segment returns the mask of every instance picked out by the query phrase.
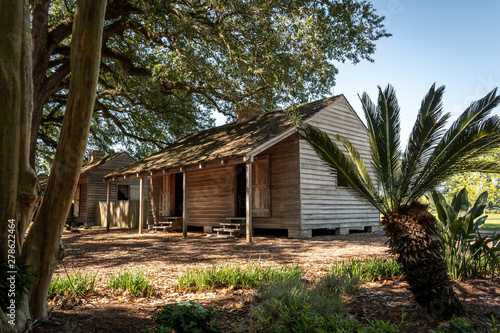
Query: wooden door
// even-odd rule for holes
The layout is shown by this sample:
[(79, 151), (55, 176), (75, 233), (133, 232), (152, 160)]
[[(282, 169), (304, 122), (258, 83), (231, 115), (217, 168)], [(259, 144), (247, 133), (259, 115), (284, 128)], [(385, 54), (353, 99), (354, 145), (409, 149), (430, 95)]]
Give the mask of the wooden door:
[(252, 173), (252, 193), (253, 207), (252, 212), (254, 217), (271, 217), (271, 195), (270, 172), (270, 160), (269, 155), (255, 156)]

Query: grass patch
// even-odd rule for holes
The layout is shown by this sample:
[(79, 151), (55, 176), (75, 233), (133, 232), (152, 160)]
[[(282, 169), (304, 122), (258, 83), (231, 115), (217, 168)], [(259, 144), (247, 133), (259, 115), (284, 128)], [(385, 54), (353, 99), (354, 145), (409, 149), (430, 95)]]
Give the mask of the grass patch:
[(359, 291), (361, 281), (358, 276), (344, 273), (340, 274), (330, 274), (320, 280), (312, 286), (300, 279), (286, 280), (264, 284), (259, 289), (259, 295), (261, 302), (258, 306), (252, 309), (253, 322), (252, 322), (251, 332), (260, 333), (307, 332), (340, 332), (351, 333), (369, 332), (373, 333), (386, 332), (398, 332), (398, 327), (382, 321), (375, 321), (363, 326), (355, 319), (348, 316), (346, 307), (341, 296), (353, 295)]
[(118, 289), (125, 290), (129, 292), (135, 296), (150, 296), (154, 293), (154, 289), (149, 278), (142, 272), (138, 271), (121, 270), (116, 274), (112, 275), (109, 279), (107, 283), (107, 287), (111, 289)]
[(182, 274), (178, 281), (178, 288), (192, 287), (200, 291), (217, 288), (221, 288), (231, 286), (240, 286), (244, 288), (252, 288), (264, 282), (273, 281), (277, 281), (285, 279), (301, 279), (302, 273), (298, 266), (292, 267), (282, 267), (278, 268), (268, 267), (263, 267), (260, 265), (250, 265), (243, 269), (240, 266), (226, 265), (224, 266), (214, 266), (210, 269), (193, 268)]
[(95, 293), (95, 283), (97, 275), (97, 271), (95, 274), (88, 273), (82, 274), (79, 270), (73, 274), (69, 273), (67, 275), (63, 275), (57, 276), (53, 278), (50, 284), (48, 292), (49, 298), (52, 298), (58, 295), (61, 296), (74, 296), (81, 295), (86, 296)]
[(480, 228), (482, 230), (500, 231), (500, 214), (488, 214), (487, 212), (488, 217), (485, 222)]
[(370, 282), (384, 280), (396, 277), (400, 275), (401, 265), (392, 258), (387, 259), (385, 258), (374, 258), (363, 262), (358, 259), (351, 260), (332, 265), (330, 268), (330, 273), (339, 275), (346, 274), (353, 276), (359, 276), (362, 280)]

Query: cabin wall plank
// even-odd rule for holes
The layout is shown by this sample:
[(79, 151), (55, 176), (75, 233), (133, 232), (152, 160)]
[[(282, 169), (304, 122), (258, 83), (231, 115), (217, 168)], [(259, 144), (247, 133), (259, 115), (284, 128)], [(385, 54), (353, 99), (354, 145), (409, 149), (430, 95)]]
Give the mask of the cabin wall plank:
[(234, 203), (233, 194), (235, 166), (226, 166), (221, 168), (203, 169), (188, 172), (187, 179), (187, 217), (188, 225), (193, 226), (218, 226), (222, 222), (227, 222), (226, 218), (234, 215)]
[(253, 227), (265, 229), (296, 229), (300, 228), (300, 195), (299, 186), (300, 182), (299, 163), (299, 156), (298, 149), (299, 141), (295, 133), (287, 138), (272, 146), (258, 155), (270, 155), (271, 212), (270, 217), (253, 217)]
[[(344, 228), (360, 226), (377, 226), (379, 221), (379, 213), (369, 202), (350, 188), (337, 187), (336, 180), (336, 172), (326, 167), (306, 141), (300, 140), (300, 178), (302, 225), (302, 229), (337, 228)], [(371, 175), (374, 176), (374, 171), (369, 162), (370, 158), (370, 149), (367, 130), (354, 111), (342, 100), (329, 106), (321, 111), (310, 120), (309, 124), (324, 130), (333, 140), (337, 134), (347, 137), (358, 150), (365, 161)]]
[[(107, 183), (102, 179), (105, 175), (110, 173), (115, 170), (130, 164), (136, 161), (126, 153), (122, 153), (104, 164), (93, 168), (86, 172), (85, 176), (88, 178), (87, 185), (87, 193), (84, 200), (82, 195), (82, 202), (85, 201), (85, 211), (86, 219), (81, 222), (88, 226), (97, 225), (96, 216), (96, 206), (99, 201), (106, 201), (107, 193)], [(139, 200), (138, 196), (139, 190), (139, 178), (121, 181), (111, 183), (111, 201), (117, 201), (117, 185), (129, 185), (129, 200)], [(147, 180), (144, 185), (145, 193), (143, 200), (147, 200)], [(150, 207), (148, 204), (148, 212), (150, 211)]]

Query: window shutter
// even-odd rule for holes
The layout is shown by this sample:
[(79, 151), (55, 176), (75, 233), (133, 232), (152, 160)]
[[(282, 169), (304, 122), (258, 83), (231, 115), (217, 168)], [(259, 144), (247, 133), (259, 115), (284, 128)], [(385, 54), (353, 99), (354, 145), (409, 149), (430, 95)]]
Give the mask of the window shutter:
[(162, 188), (160, 194), (160, 216), (172, 216), (172, 197), (173, 199), (172, 192), (173, 185), (172, 182), (172, 175), (168, 174), (163, 176)]
[(79, 217), (80, 215), (80, 201), (81, 185), (79, 184), (76, 189), (74, 199), (73, 212), (73, 216), (75, 217)]
[(262, 156), (258, 156), (254, 159), (252, 174), (252, 194), (253, 206), (252, 213), (254, 217), (271, 217), (271, 208), (270, 165), (270, 160), (269, 155), (264, 155)]

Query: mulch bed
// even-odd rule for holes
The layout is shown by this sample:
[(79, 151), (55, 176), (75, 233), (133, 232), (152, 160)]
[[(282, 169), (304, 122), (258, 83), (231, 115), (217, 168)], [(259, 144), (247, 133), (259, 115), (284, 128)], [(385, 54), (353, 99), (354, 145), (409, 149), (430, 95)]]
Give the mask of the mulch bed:
[[(97, 274), (99, 283), (95, 295), (79, 300), (48, 300), (50, 316), (46, 322), (35, 322), (29, 332), (138, 332), (154, 323), (149, 317), (156, 307), (169, 303), (188, 301), (196, 301), (206, 306), (212, 306), (220, 315), (220, 320), (224, 332), (233, 332), (232, 323), (245, 324), (253, 300), (253, 291), (231, 288), (207, 292), (195, 292), (175, 289), (178, 277), (189, 268), (231, 264), (243, 266), (256, 263), (268, 266), (299, 265), (304, 273), (304, 278), (313, 281), (327, 274), (329, 268), (333, 263), (356, 258), (363, 259), (388, 256), (385, 236), (382, 232), (353, 234), (338, 236), (323, 236), (305, 240), (270, 237), (254, 237), (253, 244), (246, 244), (244, 239), (207, 238), (201, 233), (189, 233), (185, 240), (180, 233), (161, 233), (147, 232), (139, 237), (136, 231), (119, 229), (106, 233), (104, 227), (64, 232), (63, 239), (66, 250), (64, 259), (55, 274), (62, 274), (66, 271)], [(378, 319), (400, 322), (402, 312), (408, 313), (400, 329), (403, 332), (426, 332), (442, 323), (427, 315), (414, 302), (403, 281), (386, 281), (382, 283), (369, 283), (359, 295), (347, 300), (351, 314), (363, 323)], [(488, 332), (485, 322), (493, 313), (500, 320), (500, 284), (498, 280), (471, 280), (457, 283), (456, 288), (468, 313), (467, 318), (479, 332)], [(108, 277), (121, 269), (135, 269), (143, 271), (151, 277), (156, 290), (155, 296), (148, 298), (133, 297), (126, 292), (107, 290), (105, 283)]]

